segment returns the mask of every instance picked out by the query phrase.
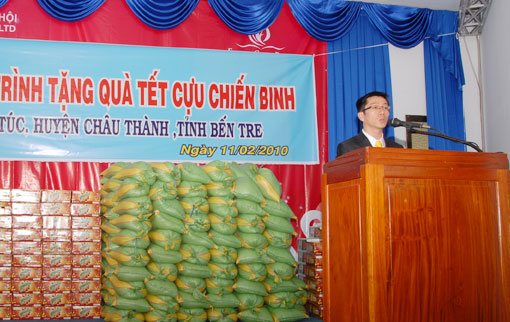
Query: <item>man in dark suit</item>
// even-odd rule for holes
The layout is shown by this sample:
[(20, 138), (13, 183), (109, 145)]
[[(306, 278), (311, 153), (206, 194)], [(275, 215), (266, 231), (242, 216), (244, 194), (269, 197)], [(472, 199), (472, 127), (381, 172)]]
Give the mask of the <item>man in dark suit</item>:
[(403, 148), (403, 146), (383, 136), (383, 131), (388, 122), (390, 108), (387, 94), (382, 92), (370, 92), (357, 100), (356, 105), (358, 112), (358, 117), (361, 122), (363, 122), (363, 129), (358, 135), (342, 142), (337, 147), (337, 157), (356, 149), (369, 146)]

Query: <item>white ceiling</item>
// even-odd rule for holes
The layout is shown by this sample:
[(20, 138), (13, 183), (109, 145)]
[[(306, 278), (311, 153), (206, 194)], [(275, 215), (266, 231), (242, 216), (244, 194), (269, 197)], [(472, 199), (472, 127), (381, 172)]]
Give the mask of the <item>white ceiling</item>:
[(356, 1), (371, 2), (376, 3), (398, 5), (403, 6), (428, 8), (433, 9), (458, 11), (460, 6), (460, 0), (350, 0), (352, 1)]

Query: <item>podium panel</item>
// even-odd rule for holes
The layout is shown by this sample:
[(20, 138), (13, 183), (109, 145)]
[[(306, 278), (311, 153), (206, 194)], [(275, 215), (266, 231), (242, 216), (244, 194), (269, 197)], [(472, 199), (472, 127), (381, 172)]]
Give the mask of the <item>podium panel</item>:
[(505, 154), (443, 151), (427, 151), (383, 148), (364, 148), (347, 154), (325, 165), (322, 180), (324, 275), (324, 321), (510, 321), (509, 275), (510, 269), (510, 220), (508, 159)]

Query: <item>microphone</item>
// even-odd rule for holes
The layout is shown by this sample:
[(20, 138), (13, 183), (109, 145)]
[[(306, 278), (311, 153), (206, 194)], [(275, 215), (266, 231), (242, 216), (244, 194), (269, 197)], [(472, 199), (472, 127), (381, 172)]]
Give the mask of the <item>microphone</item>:
[(402, 121), (397, 118), (392, 118), (389, 123), (390, 126), (395, 127), (399, 127), (403, 126), (409, 129), (414, 128), (420, 128), (431, 129), (431, 127), (425, 124), (416, 123), (410, 122)]

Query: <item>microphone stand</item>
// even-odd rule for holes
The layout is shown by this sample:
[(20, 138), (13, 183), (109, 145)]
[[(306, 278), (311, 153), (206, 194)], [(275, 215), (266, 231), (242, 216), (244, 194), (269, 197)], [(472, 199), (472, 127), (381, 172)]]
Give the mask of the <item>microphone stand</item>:
[(413, 127), (410, 127), (409, 130), (411, 133), (415, 133), (434, 136), (443, 138), (457, 143), (461, 143), (471, 147), (477, 151), (478, 152), (483, 152), (482, 150), (476, 143), (468, 141), (463, 140), (449, 136), (446, 135), (441, 133), (437, 133), (425, 131), (420, 131)]

